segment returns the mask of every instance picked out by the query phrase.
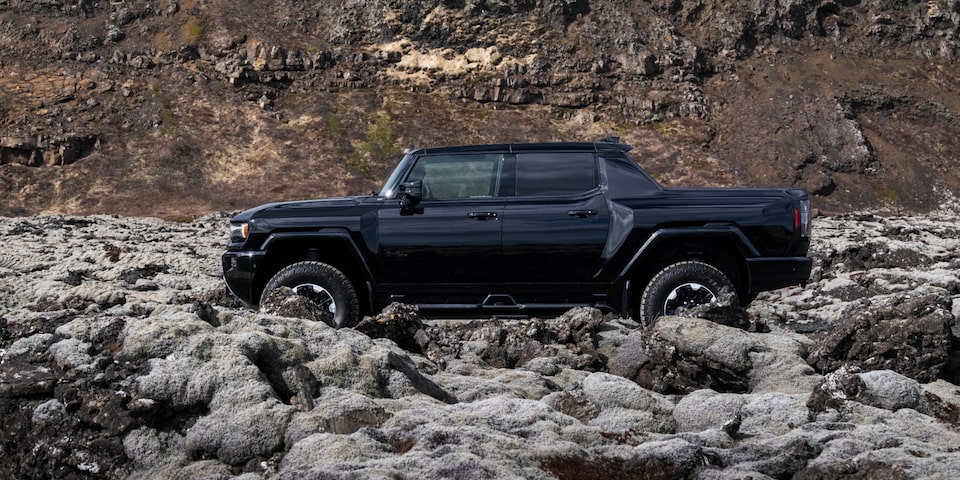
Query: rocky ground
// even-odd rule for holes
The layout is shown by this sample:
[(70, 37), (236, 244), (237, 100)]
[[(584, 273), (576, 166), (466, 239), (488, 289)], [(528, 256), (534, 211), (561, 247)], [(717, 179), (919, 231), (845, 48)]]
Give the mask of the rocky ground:
[(335, 330), (316, 320), (295, 299), (280, 299), (262, 314), (243, 309), (224, 292), (217, 260), (226, 240), (226, 215), (210, 215), (189, 223), (112, 216), (0, 218), (0, 406), (0, 478), (558, 478), (563, 479), (692, 478), (955, 478), (960, 469), (960, 352), (954, 321), (960, 313), (960, 238), (956, 208), (920, 217), (846, 216), (816, 219), (813, 253), (818, 262), (810, 286), (763, 294), (749, 310), (751, 327), (745, 331), (694, 318), (669, 317), (645, 331), (628, 319), (606, 318), (593, 309), (576, 309), (556, 319), (520, 321), (422, 322), (409, 307), (395, 306), (351, 329)]

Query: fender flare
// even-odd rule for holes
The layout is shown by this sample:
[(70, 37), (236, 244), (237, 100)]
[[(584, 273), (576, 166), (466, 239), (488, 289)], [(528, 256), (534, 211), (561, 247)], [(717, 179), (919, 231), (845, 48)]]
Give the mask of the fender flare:
[(654, 232), (635, 253), (620, 272), (618, 278), (625, 279), (622, 294), (622, 311), (630, 311), (630, 292), (634, 286), (631, 279), (633, 275), (648, 258), (655, 249), (664, 243), (678, 238), (695, 237), (699, 239), (729, 239), (743, 258), (752, 258), (761, 256), (759, 251), (737, 226), (728, 224), (709, 224), (704, 226), (688, 227), (675, 227), (660, 229)]
[(326, 229), (317, 231), (283, 232), (270, 234), (264, 241), (260, 247), (260, 251), (269, 251), (270, 247), (276, 243), (288, 240), (306, 241), (317, 240), (333, 240), (345, 246), (360, 269), (364, 286), (367, 290), (369, 307), (373, 311), (373, 301), (376, 285), (372, 271), (366, 259), (348, 231), (340, 229)]

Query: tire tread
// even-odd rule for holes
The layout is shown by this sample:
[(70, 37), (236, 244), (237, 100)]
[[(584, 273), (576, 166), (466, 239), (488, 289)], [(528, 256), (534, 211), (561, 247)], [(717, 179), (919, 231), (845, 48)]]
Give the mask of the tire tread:
[[(338, 316), (342, 318), (338, 327), (353, 327), (359, 322), (359, 301), (355, 288), (348, 278), (339, 270), (328, 264), (315, 261), (304, 261), (289, 265), (283, 268), (272, 277), (265, 287), (261, 295), (260, 302), (262, 304), (272, 291), (282, 286), (292, 287), (300, 283), (311, 281), (323, 285), (333, 296), (338, 305)], [(339, 314), (342, 308), (344, 312), (343, 317)]]
[(675, 285), (682, 281), (688, 281), (694, 279), (709, 284), (712, 288), (716, 288), (716, 294), (725, 287), (733, 287), (732, 283), (722, 271), (711, 265), (697, 260), (687, 260), (671, 264), (659, 271), (648, 283), (642, 294), (638, 310), (641, 317), (641, 323), (646, 326), (652, 325), (661, 312), (659, 312), (662, 301), (659, 297), (665, 294)]

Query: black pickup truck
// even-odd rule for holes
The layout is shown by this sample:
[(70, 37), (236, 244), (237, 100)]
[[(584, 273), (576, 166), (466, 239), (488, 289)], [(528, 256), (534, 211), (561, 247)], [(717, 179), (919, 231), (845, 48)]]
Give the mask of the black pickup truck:
[(663, 188), (627, 155), (630, 147), (613, 140), (594, 143), (506, 144), (417, 149), (406, 153), (379, 193), (365, 196), (264, 204), (232, 218), (230, 242), (222, 259), (224, 278), (231, 291), (248, 305), (255, 306), (273, 290), (286, 285), (329, 312), (336, 326), (347, 326), (393, 302), (417, 304), (424, 315), (436, 317), (489, 316), (503, 317), (554, 314), (575, 306), (590, 306), (649, 322), (682, 308), (716, 301), (723, 287), (732, 287), (743, 306), (760, 292), (806, 283), (813, 263), (809, 257), (810, 200), (801, 189), (747, 189)]

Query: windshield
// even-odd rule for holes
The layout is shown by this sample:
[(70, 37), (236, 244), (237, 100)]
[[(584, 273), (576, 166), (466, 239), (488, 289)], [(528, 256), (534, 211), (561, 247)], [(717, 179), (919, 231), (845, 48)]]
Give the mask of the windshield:
[(396, 188), (403, 174), (409, 167), (412, 157), (409, 153), (404, 155), (400, 162), (394, 170), (390, 177), (385, 182), (378, 195), (385, 198), (393, 198), (396, 192)]

